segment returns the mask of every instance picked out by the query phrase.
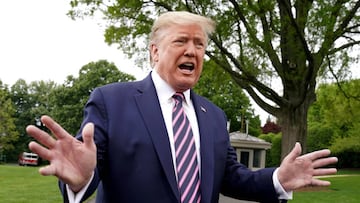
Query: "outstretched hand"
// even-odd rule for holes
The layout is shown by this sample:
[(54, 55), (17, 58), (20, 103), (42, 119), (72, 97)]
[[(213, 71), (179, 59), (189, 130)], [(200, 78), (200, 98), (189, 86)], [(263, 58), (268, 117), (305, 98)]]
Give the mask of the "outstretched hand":
[(94, 125), (91, 123), (86, 124), (82, 132), (83, 142), (79, 141), (64, 130), (61, 126), (48, 116), (42, 116), (41, 119), (42, 123), (51, 131), (54, 137), (34, 126), (30, 125), (26, 128), (27, 133), (43, 145), (41, 145), (36, 142), (30, 142), (29, 147), (30, 149), (44, 159), (49, 160), (51, 164), (39, 169), (40, 174), (47, 176), (48, 175), (53, 175), (59, 178), (60, 180), (69, 185), (74, 192), (81, 190), (87, 183), (91, 177), (96, 165), (96, 146), (93, 139), (94, 135)]
[(329, 186), (331, 182), (318, 179), (313, 176), (318, 176), (335, 174), (337, 172), (336, 168), (321, 168), (328, 165), (337, 163), (338, 159), (335, 157), (328, 157), (330, 154), (330, 150), (327, 149), (316, 151), (300, 156), (302, 151), (301, 146), (298, 142), (296, 144), (292, 151), (285, 157), (280, 166), (278, 172), (278, 177), (279, 181), (283, 187), (286, 191), (290, 191), (306, 186)]

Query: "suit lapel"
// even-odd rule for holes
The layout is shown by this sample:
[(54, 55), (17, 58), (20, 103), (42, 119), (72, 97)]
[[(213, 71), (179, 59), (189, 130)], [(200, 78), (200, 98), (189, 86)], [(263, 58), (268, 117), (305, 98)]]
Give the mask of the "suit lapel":
[(146, 125), (154, 145), (154, 146), (167, 179), (177, 199), (180, 199), (173, 164), (169, 140), (161, 109), (158, 99), (156, 91), (149, 73), (149, 75), (140, 83), (139, 94), (135, 95), (135, 99), (139, 110), (142, 115), (144, 121)]
[[(149, 76), (139, 83), (141, 84), (138, 90), (139, 94), (135, 95), (135, 99), (139, 110), (143, 117), (143, 118), (153, 142), (154, 146), (167, 179), (175, 196), (179, 201), (180, 197), (178, 190), (175, 173), (173, 165), (170, 146), (167, 132), (156, 91), (149, 73)], [(207, 126), (210, 121), (207, 114), (207, 106), (201, 101), (200, 97), (195, 94), (191, 91), (191, 98), (193, 102), (197, 118), (199, 128), (200, 138), (201, 169), (201, 188), (202, 202), (211, 202), (214, 177), (214, 149), (214, 137)]]
[(214, 138), (207, 125), (212, 122), (208, 119), (210, 119), (207, 114), (207, 106), (203, 103), (201, 101), (200, 97), (191, 92), (191, 96), (194, 106), (197, 118), (199, 128), (200, 138), (200, 143), (201, 165), (201, 192), (202, 202), (211, 202), (212, 192), (213, 188), (214, 174), (214, 160), (213, 162), (214, 156)]

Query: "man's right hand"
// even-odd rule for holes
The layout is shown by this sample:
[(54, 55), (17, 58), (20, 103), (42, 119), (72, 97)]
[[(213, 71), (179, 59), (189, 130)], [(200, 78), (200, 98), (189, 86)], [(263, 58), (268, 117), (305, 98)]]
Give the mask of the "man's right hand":
[(94, 142), (94, 124), (88, 122), (84, 127), (82, 132), (83, 142), (79, 141), (64, 130), (61, 126), (48, 116), (42, 116), (41, 119), (42, 123), (51, 131), (54, 137), (32, 125), (27, 126), (26, 132), (41, 144), (34, 142), (29, 142), (29, 149), (38, 154), (43, 159), (50, 161), (50, 165), (48, 165), (39, 169), (39, 173), (45, 176), (52, 175), (57, 177), (71, 188), (75, 193), (82, 189), (89, 181), (96, 166), (96, 146)]

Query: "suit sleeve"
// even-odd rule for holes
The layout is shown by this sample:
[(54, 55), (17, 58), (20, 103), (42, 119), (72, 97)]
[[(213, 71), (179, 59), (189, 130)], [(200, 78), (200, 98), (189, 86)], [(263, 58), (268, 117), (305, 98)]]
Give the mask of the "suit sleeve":
[(276, 170), (273, 168), (267, 168), (254, 171), (249, 170), (247, 167), (237, 162), (236, 153), (234, 149), (230, 146), (230, 142), (229, 140), (225, 172), (224, 175), (221, 192), (225, 195), (238, 199), (243, 199), (253, 201), (257, 201), (270, 203), (274, 202), (279, 202), (278, 195), (275, 190), (272, 178), (273, 172)]
[[(94, 123), (95, 127), (95, 133), (94, 137), (97, 148), (97, 166), (94, 172), (94, 176), (92, 180), (81, 201), (84, 201), (92, 195), (96, 190), (98, 185), (101, 180), (101, 171), (103, 170), (104, 166), (106, 150), (107, 134), (107, 123), (108, 125), (107, 116), (107, 112), (103, 101), (103, 96), (100, 89), (96, 88), (92, 93), (84, 109), (84, 118), (80, 129), (78, 134), (76, 138), (82, 141), (82, 137), (81, 132), (86, 123), (90, 122)], [(66, 186), (63, 182), (59, 181), (59, 187), (62, 194), (64, 202), (69, 202), (68, 197), (66, 190)]]

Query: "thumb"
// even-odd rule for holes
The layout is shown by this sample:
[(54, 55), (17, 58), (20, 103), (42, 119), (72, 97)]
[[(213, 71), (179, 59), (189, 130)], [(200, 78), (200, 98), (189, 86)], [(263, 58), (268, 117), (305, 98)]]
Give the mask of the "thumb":
[(294, 160), (301, 155), (302, 149), (301, 144), (298, 142), (296, 142), (294, 147), (291, 151), (287, 156), (288, 157), (285, 157), (291, 161), (295, 161)]
[(87, 123), (84, 127), (82, 131), (83, 143), (84, 141), (84, 143), (87, 148), (92, 147), (95, 145), (94, 141), (93, 137), (94, 139), (94, 124), (92, 123)]

